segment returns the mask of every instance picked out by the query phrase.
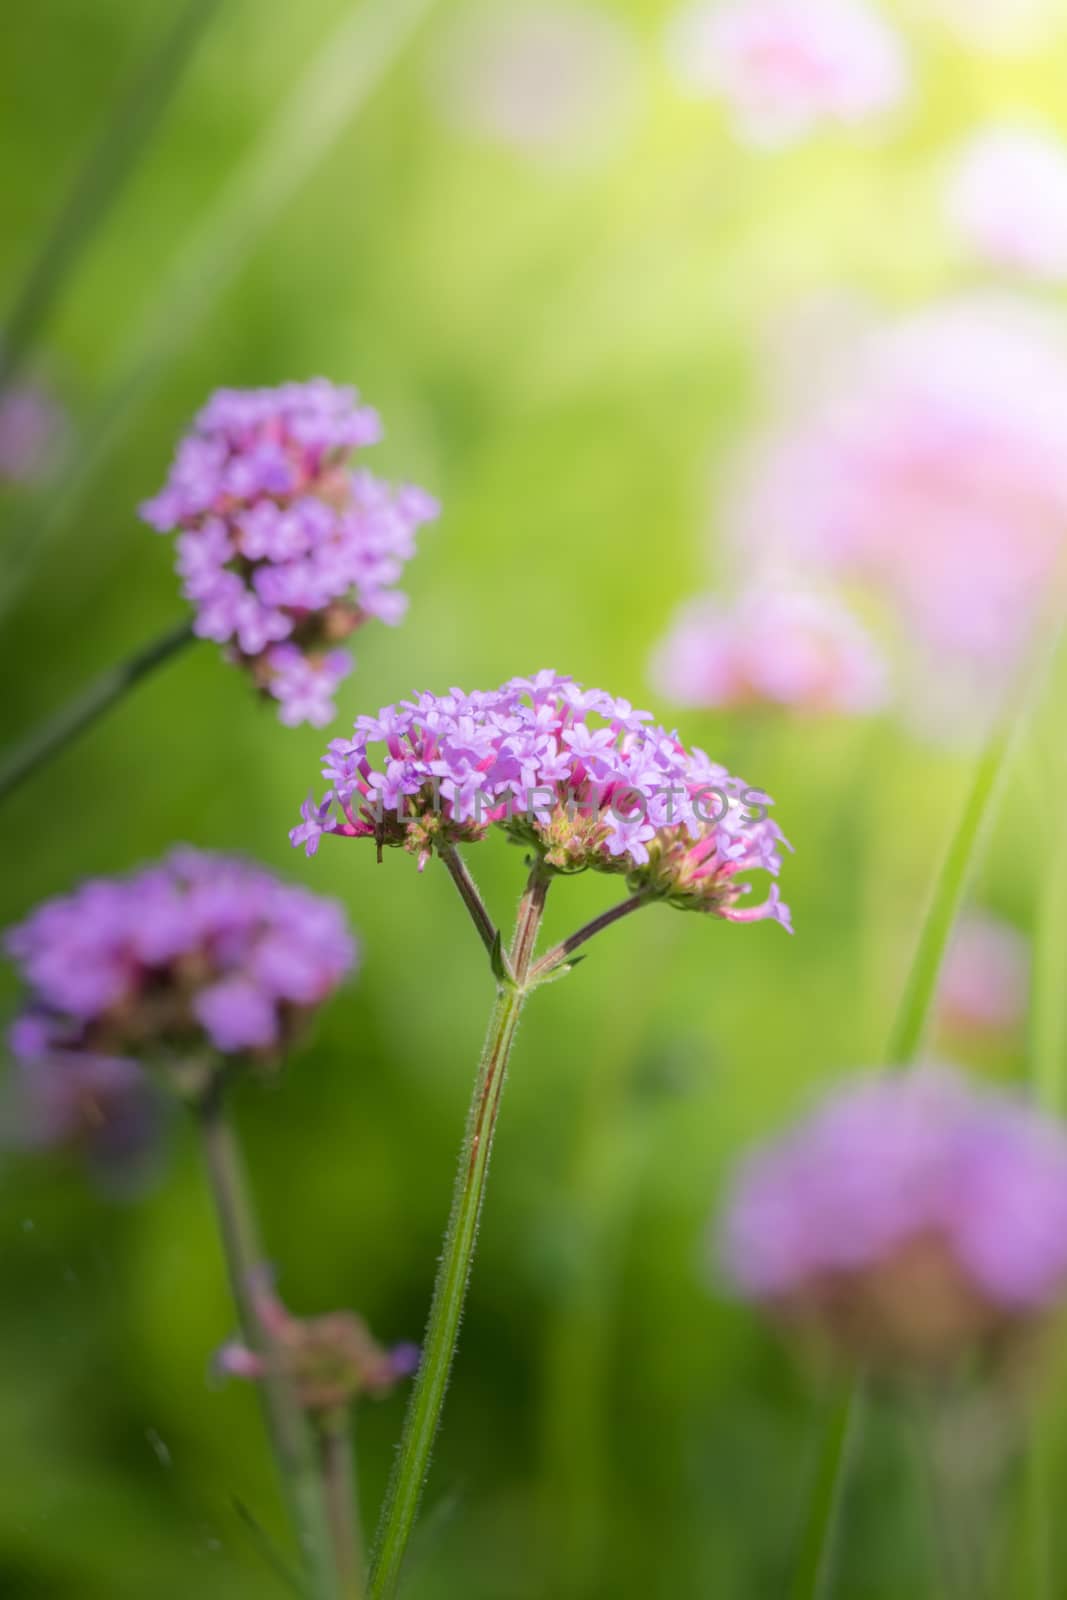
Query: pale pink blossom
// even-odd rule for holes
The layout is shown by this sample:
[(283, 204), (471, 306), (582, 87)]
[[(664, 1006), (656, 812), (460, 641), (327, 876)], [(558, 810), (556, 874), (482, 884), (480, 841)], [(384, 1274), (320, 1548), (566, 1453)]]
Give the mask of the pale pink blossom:
[(989, 914), (974, 912), (960, 920), (945, 959), (938, 994), (938, 1016), (943, 1026), (958, 1033), (1003, 1034), (1019, 1029), (1025, 1016), (1029, 981), (1029, 947), (1026, 938), (1013, 926)]
[(857, 125), (894, 111), (908, 95), (910, 76), (904, 44), (885, 18), (864, 0), (731, 0), (711, 4), (701, 0), (678, 15), (669, 35), (669, 52), (679, 79), (693, 91), (726, 101), (737, 134), (748, 143), (778, 145), (801, 139), (825, 124)]
[(958, 154), (948, 174), (945, 197), (947, 220), (962, 241), (981, 259), (995, 267), (1007, 269), (1039, 281), (1056, 282), (1067, 279), (1067, 145), (1050, 131), (1030, 126), (1006, 124), (987, 128), (973, 137)]
[(873, 330), (857, 340), (845, 361), (837, 353), (828, 362), (829, 382), (813, 372), (808, 393), (750, 450), (739, 472), (727, 517), (735, 550), (745, 564), (776, 561), (868, 581), (895, 609), (913, 641), (912, 653), (968, 667), (976, 684), (995, 691), (1023, 656), (1056, 570), (1067, 520), (1067, 336), (1056, 314), (1007, 296), (974, 296), (943, 304)]
[(574, 160), (597, 152), (622, 132), (633, 114), (637, 76), (634, 46), (625, 27), (602, 6), (527, 3), (505, 6), (489, 4), (469, 5), (456, 19), (434, 64), (433, 93), (447, 121), (464, 130), (526, 153)]
[(653, 658), (651, 677), (659, 691), (681, 706), (720, 709), (764, 703), (810, 713), (862, 714), (877, 710), (888, 699), (887, 667), (875, 644), (858, 620), (834, 596), (773, 586), (752, 589), (730, 604), (711, 594), (684, 604)]

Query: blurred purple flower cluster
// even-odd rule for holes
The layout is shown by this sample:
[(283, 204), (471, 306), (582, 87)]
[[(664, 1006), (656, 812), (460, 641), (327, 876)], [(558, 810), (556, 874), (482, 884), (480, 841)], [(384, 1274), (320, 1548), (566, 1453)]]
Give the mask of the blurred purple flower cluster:
[[(313, 854), (323, 833), (375, 838), (381, 843), (404, 846), (425, 862), (436, 847), (483, 838), (492, 824), (532, 847), (557, 871), (595, 870), (626, 874), (632, 888), (737, 921), (771, 917), (788, 926), (788, 911), (773, 888), (765, 904), (747, 909), (738, 904), (751, 888), (737, 876), (752, 869), (779, 873), (782, 832), (766, 817), (767, 796), (750, 790), (700, 751), (687, 749), (643, 712), (599, 689), (584, 690), (571, 679), (546, 670), (531, 678), (513, 678), (493, 692), (424, 694), (356, 721), (354, 739), (332, 741), (323, 771), (331, 786), (319, 804), (310, 799), (291, 840)], [(369, 752), (375, 743), (385, 748), (377, 762)]]
[(334, 716), (333, 692), (351, 667), (350, 656), (334, 647), (371, 617), (393, 624), (401, 619), (407, 602), (395, 586), (414, 550), (417, 528), (438, 515), (437, 503), (418, 487), (391, 488), (365, 470), (347, 466), (349, 453), (381, 438), (378, 414), (357, 402), (355, 391), (317, 380), (270, 389), (218, 391), (203, 409), (178, 450), (165, 488), (140, 508), (145, 521), (162, 533), (178, 529), (178, 566), (185, 595), (196, 606), (195, 632), (228, 646), (230, 658), (246, 667), (259, 688), (278, 701), (283, 723), (324, 725)]
[(75, 1070), (79, 1061), (131, 1057), (149, 1065), (170, 1059), (180, 1064), (204, 1054), (253, 1054), (268, 1060), (293, 1034), (300, 1021), (333, 992), (356, 963), (356, 948), (341, 905), (283, 881), (243, 858), (178, 848), (160, 863), (121, 878), (89, 880), (71, 894), (46, 901), (6, 935), (5, 946), (27, 989), (23, 1008), (11, 1031), (12, 1052), (24, 1063), (51, 1062)]
[(814, 1326), (853, 1353), (871, 1360), (940, 1362), (996, 1340), (1043, 1313), (1067, 1288), (1067, 1139), (1060, 1128), (1015, 1099), (973, 1086), (949, 1068), (925, 1068), (905, 1076), (874, 1078), (845, 1086), (794, 1131), (750, 1158), (733, 1189), (725, 1221), (725, 1259), (732, 1278), (745, 1295), (774, 1308), (791, 1322)]

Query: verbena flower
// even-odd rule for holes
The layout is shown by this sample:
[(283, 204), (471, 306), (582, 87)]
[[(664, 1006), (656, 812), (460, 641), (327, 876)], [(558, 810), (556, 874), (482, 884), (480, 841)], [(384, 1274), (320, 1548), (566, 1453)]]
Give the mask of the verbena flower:
[(741, 1171), (727, 1205), (724, 1229), (725, 1262), (738, 1289), (799, 1328), (817, 1329), (843, 1350), (872, 1363), (938, 1365), (975, 1350), (994, 1351), (1007, 1337), (1031, 1325), (1062, 1296), (1067, 1285), (1067, 1143), (1062, 1130), (1013, 1097), (973, 1087), (954, 1070), (930, 1067), (904, 1076), (871, 1078), (843, 1088), (789, 1134), (755, 1154)]
[(395, 587), (414, 550), (417, 528), (439, 515), (437, 503), (420, 488), (394, 489), (347, 462), (352, 451), (376, 442), (382, 434), (376, 412), (359, 404), (354, 390), (316, 381), (254, 390), (220, 390), (211, 398), (180, 445), (164, 489), (141, 507), (141, 516), (160, 533), (179, 529), (177, 566), (185, 595), (194, 605), (196, 634), (226, 645), (229, 658), (245, 667), (260, 690), (280, 702), (282, 722), (324, 725), (333, 717), (332, 691), (351, 668), (351, 658), (335, 647), (370, 618), (396, 624), (404, 614), (406, 599)]
[[(1047, 604), (1067, 525), (1067, 341), (1057, 320), (1030, 304), (1004, 296), (972, 296), (949, 302), (874, 330), (857, 340), (848, 360), (831, 359), (828, 384), (813, 378), (802, 406), (748, 454), (729, 516), (734, 543), (743, 559), (775, 560), (868, 583), (889, 602), (915, 645), (941, 667), (960, 667), (991, 700), (1030, 645), (1039, 608)], [(931, 667), (923, 692), (936, 692), (939, 674)]]
[[(314, 1417), (328, 1418), (364, 1397), (382, 1398), (418, 1368), (419, 1348), (408, 1343), (384, 1349), (373, 1338), (364, 1320), (352, 1311), (340, 1311), (306, 1319), (293, 1317), (275, 1294), (265, 1273), (252, 1288), (258, 1319), (286, 1376), (291, 1380), (302, 1408)], [(271, 1358), (235, 1340), (222, 1348), (216, 1358), (216, 1370), (221, 1374), (259, 1382), (269, 1375)]]
[(652, 722), (651, 715), (599, 690), (584, 690), (570, 679), (545, 670), (532, 678), (513, 678), (497, 690), (468, 694), (457, 688), (442, 696), (424, 693), (356, 721), (353, 739), (335, 739), (327, 750), (324, 772), (330, 786), (320, 802), (310, 798), (290, 838), (313, 854), (323, 834), (375, 839), (379, 845), (403, 846), (424, 865), (435, 849), (481, 839), (494, 827), (539, 854), (551, 869), (564, 873), (589, 869), (626, 876), (630, 889), (739, 922), (770, 918), (789, 926), (789, 915), (774, 886), (766, 903), (748, 907), (745, 874), (755, 869), (778, 875), (783, 835), (767, 815), (768, 798)]
[(973, 912), (960, 919), (945, 958), (938, 991), (938, 1016), (942, 1026), (960, 1033), (1009, 1033), (1021, 1026), (1026, 1010), (1029, 986), (1029, 945), (1024, 935), (1005, 921), (985, 913)]
[(177, 1077), (220, 1056), (247, 1057), (266, 1064), (273, 1062), (303, 1023), (354, 967), (357, 951), (341, 907), (242, 859), (179, 847), (161, 862), (121, 878), (89, 880), (71, 894), (46, 901), (5, 937), (6, 951), (17, 967), (25, 989), (24, 1007), (11, 1033), (11, 1048), (26, 1068), (55, 1074), (55, 1091), (75, 1098), (97, 1069), (125, 1082), (115, 1058), (170, 1068)]
[(803, 138), (825, 124), (856, 125), (895, 109), (908, 93), (910, 72), (901, 40), (881, 14), (862, 0), (733, 0), (709, 5), (700, 0), (677, 16), (670, 35), (670, 53), (680, 79), (693, 89), (727, 101), (738, 136), (754, 144), (781, 145)]
[(945, 201), (948, 220), (963, 242), (984, 262), (1038, 281), (1060, 282), (1067, 278), (1067, 145), (1053, 133), (1037, 127), (1011, 124), (982, 129), (957, 153), (947, 174)]
[(879, 709), (888, 699), (887, 665), (867, 632), (842, 602), (831, 595), (763, 585), (743, 593), (731, 603), (711, 594), (688, 602), (679, 611), (668, 634), (654, 653), (650, 675), (659, 690), (680, 706), (720, 709), (758, 705), (787, 707), (809, 713), (867, 713)]

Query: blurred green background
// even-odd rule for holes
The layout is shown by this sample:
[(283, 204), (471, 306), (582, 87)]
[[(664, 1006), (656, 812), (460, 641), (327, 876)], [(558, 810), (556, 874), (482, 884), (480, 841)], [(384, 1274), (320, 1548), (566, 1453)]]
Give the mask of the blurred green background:
[[(374, 468), (427, 484), (446, 508), (408, 573), (408, 622), (361, 633), (338, 724), (417, 688), (480, 687), (549, 665), (648, 705), (647, 656), (679, 600), (706, 582), (709, 489), (757, 415), (759, 350), (779, 314), (824, 291), (859, 291), (892, 308), (968, 282), (936, 211), (937, 161), (979, 119), (1024, 104), (1061, 119), (1067, 48), (1016, 63), (968, 55), (915, 10), (909, 19), (920, 85), (909, 111), (881, 141), (829, 135), (771, 157), (738, 148), (717, 109), (682, 97), (664, 66), (665, 3), (602, 3), (630, 37), (629, 105), (610, 138), (580, 160), (520, 151), (448, 122), (433, 84), (460, 6), (434, 4), (364, 97), (353, 72), (351, 118), (261, 230), (242, 224), (230, 240), (236, 274), (214, 294), (211, 247), (194, 261), (192, 293), (172, 302), (174, 265), (266, 139), (296, 79), (354, 7), (336, 0), (221, 0), (164, 119), (62, 295), (32, 364), (71, 412), (69, 448), (49, 481), (3, 499), (2, 555), (32, 551), (34, 566), (3, 621), (3, 738), (14, 738), (90, 676), (181, 616), (169, 545), (137, 523), (136, 504), (161, 484), (176, 437), (211, 388), (321, 375), (356, 383), (386, 420)], [(415, 1600), (574, 1600), (781, 1596), (823, 1401), (811, 1374), (715, 1278), (708, 1223), (737, 1154), (838, 1074), (879, 1059), (927, 891), (966, 784), (969, 757), (918, 743), (893, 723), (794, 723), (687, 716), (684, 734), (771, 792), (796, 851), (782, 878), (798, 931), (732, 927), (655, 908), (603, 937), (579, 972), (530, 1006), (508, 1085), (470, 1300), (409, 1582)], [(285, 840), (326, 738), (281, 727), (205, 644), (169, 666), (5, 807), (0, 922), (89, 873), (124, 870), (180, 841), (245, 851), (347, 904), (365, 949), (362, 969), (274, 1085), (245, 1087), (238, 1112), (281, 1292), (296, 1311), (358, 1306), (384, 1340), (420, 1337), (492, 982), (445, 872), (333, 840), (308, 863)], [(0, 1593), (29, 1600), (160, 1600), (281, 1594), (234, 1505), (285, 1537), (253, 1394), (207, 1381), (212, 1352), (233, 1330), (221, 1263), (189, 1131), (178, 1124), (154, 1182), (131, 1200), (103, 1195), (74, 1161), (7, 1153), (0, 1176)], [(81, 159), (177, 8), (173, 0), (42, 0), (4, 15), (2, 303), (11, 301)], [(922, 1518), (907, 1452), (889, 1426), (870, 1435), (849, 1498), (839, 1592), (856, 1600), (899, 1600), (924, 1570)], [(981, 873), (981, 900), (1027, 928), (1042, 859), (1044, 821), (1018, 779)], [(373, 1523), (402, 1419), (401, 1393), (359, 1416), (365, 1518)], [(470, 861), (500, 918), (520, 892), (521, 858), (492, 839)], [(553, 891), (547, 936), (560, 937), (614, 898), (611, 884), (574, 880)], [(367, 54), (399, 13), (364, 0)]]

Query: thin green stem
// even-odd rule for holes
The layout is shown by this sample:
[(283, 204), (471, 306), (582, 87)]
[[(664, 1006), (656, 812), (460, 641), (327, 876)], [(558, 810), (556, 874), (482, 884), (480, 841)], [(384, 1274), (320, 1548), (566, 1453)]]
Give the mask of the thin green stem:
[(476, 929), (487, 951), (492, 954), (496, 945), (498, 933), (478, 888), (457, 849), (452, 845), (445, 845), (440, 849), (439, 854), (469, 913)]
[(125, 662), (108, 670), (85, 690), (31, 732), (0, 761), (0, 801), (63, 749), (67, 748), (139, 682), (192, 642), (194, 638), (191, 626), (186, 620), (149, 645), (142, 648)]
[[(1029, 1050), (1031, 1089), (1038, 1106), (1054, 1117), (1064, 1112), (1064, 1080), (1067, 1073), (1067, 985), (1064, 981), (1064, 953), (1067, 948), (1067, 829), (1054, 811), (1047, 820), (1052, 836), (1038, 901), (1031, 990)], [(1052, 1508), (1054, 1501), (1052, 1478), (1056, 1408), (1050, 1406), (1032, 1409), (1024, 1466), (1023, 1527), (1026, 1592), (1034, 1600), (1048, 1600), (1056, 1592)], [(1058, 774), (1054, 772), (1050, 792), (1055, 793)], [(1040, 748), (1036, 737), (1031, 748)]]
[(1000, 726), (984, 747), (975, 769), (965, 802), (926, 910), (906, 984), (889, 1039), (886, 1064), (890, 1067), (910, 1066), (921, 1050), (935, 997), (942, 963), (984, 832), (994, 810), (994, 802), (1007, 765), (1007, 755), (1014, 738), (1014, 726)]
[(243, 1333), (251, 1348), (265, 1358), (264, 1396), (266, 1420), (276, 1462), (300, 1548), (312, 1600), (338, 1600), (329, 1524), (311, 1438), (302, 1410), (256, 1303), (255, 1285), (264, 1263), (239, 1150), (226, 1114), (221, 1083), (216, 1078), (196, 1106), (201, 1143), (231, 1287)]
[(258, 241), (303, 188), (374, 91), (434, 0), (367, 0), (363, 5), (342, 7), (340, 18), (244, 159), (237, 166), (162, 280), (146, 313), (133, 320), (117, 360), (117, 376), (99, 406), (95, 425), (81, 435), (78, 454), (64, 463), (37, 514), (28, 516), (4, 553), (7, 566), (0, 592), (0, 617), (12, 607), (48, 545), (69, 518), (113, 449), (127, 437), (130, 418), (146, 401), (173, 359), (187, 349), (195, 332), (232, 284)]
[(0, 390), (7, 387), (22, 367), (84, 251), (136, 165), (144, 155), (208, 23), (219, 8), (220, 0), (186, 0), (135, 74), (72, 182), (62, 208), (32, 261), (3, 325), (5, 331), (0, 353)]
[(829, 1594), (835, 1550), (836, 1533), (846, 1484), (847, 1464), (855, 1448), (860, 1427), (862, 1408), (860, 1394), (849, 1388), (835, 1403), (828, 1414), (819, 1444), (808, 1518), (797, 1557), (791, 1594), (795, 1600), (821, 1600)]
[(349, 1407), (341, 1407), (316, 1420), (316, 1439), (319, 1455), (320, 1472), (333, 1545), (335, 1564), (343, 1600), (363, 1600), (365, 1593), (365, 1560), (358, 1503), (352, 1432), (353, 1423)]
[(395, 1594), (422, 1493), (455, 1350), (476, 1241), (500, 1099), (511, 1050), (526, 997), (531, 961), (551, 877), (540, 863), (534, 863), (520, 907), (510, 954), (510, 968), (515, 981), (500, 982), (476, 1079), (458, 1171), (451, 1216), (445, 1236), (417, 1380), (407, 1413), (398, 1459), (383, 1510), (370, 1583), (370, 1600), (386, 1600)]
[(651, 904), (654, 897), (646, 894), (635, 894), (590, 921), (544, 955), (531, 967), (530, 980), (532, 984), (541, 981), (566, 962), (574, 952), (600, 932), (646, 905)]

